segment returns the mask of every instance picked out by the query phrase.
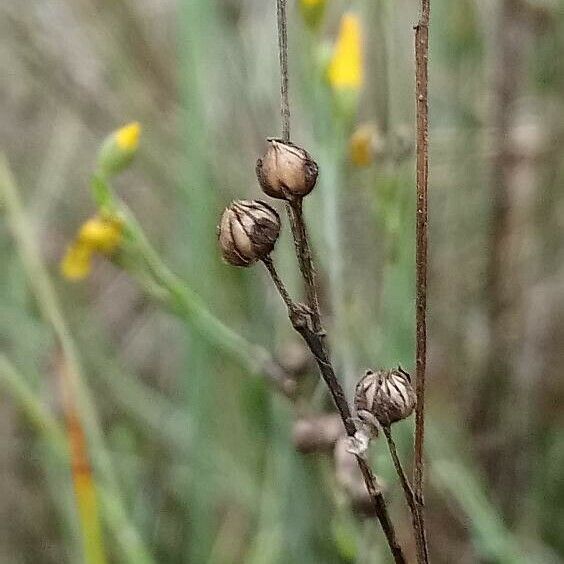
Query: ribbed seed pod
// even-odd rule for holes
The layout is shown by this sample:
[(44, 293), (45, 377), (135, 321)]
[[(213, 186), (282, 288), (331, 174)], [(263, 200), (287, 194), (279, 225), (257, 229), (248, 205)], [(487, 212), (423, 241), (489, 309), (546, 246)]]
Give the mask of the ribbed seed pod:
[(261, 200), (239, 200), (233, 202), (223, 212), (218, 229), (218, 236), (220, 248), (225, 261), (235, 266), (246, 267), (267, 256), (272, 251), (280, 231), (280, 219), (278, 213), (270, 206)]
[(293, 197), (303, 197), (311, 192), (315, 185), (318, 174), (318, 166), (308, 153), (302, 148), (294, 144), (277, 139), (268, 139), (269, 146), (263, 157), (258, 159), (256, 167), (256, 172), (259, 183), (264, 193), (274, 198), (283, 199), (289, 199)]
[(407, 418), (412, 412), (416, 403), (416, 396), (411, 383), (410, 375), (398, 367), (398, 369), (373, 371), (368, 370), (358, 384), (356, 390), (354, 403), (358, 418), (364, 423), (373, 427), (377, 427), (377, 422), (383, 426), (388, 426), (397, 421)]

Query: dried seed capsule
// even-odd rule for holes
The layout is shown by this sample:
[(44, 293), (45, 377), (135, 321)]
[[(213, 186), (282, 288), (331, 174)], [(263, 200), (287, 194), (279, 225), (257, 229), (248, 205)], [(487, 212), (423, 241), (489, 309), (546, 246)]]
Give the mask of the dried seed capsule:
[(376, 427), (378, 423), (383, 426), (388, 426), (395, 422), (408, 417), (415, 407), (416, 397), (411, 383), (409, 374), (398, 367), (398, 369), (388, 370), (379, 370), (375, 372), (368, 370), (357, 386), (355, 396), (355, 406), (358, 418), (367, 425)]
[(304, 454), (319, 452), (330, 451), (340, 437), (344, 435), (345, 431), (340, 416), (336, 414), (327, 414), (298, 419), (294, 424), (292, 433), (294, 445), (298, 451)]
[(274, 209), (264, 202), (259, 200), (237, 200), (224, 210), (218, 229), (219, 243), (224, 260), (232, 265), (246, 267), (267, 256), (272, 250), (280, 232), (280, 219), (278, 214)]
[(259, 183), (264, 193), (272, 197), (282, 199), (290, 199), (294, 197), (302, 197), (311, 192), (315, 185), (318, 174), (318, 166), (305, 150), (291, 143), (276, 139), (268, 139), (269, 146), (263, 157), (258, 159), (256, 167), (256, 172)]

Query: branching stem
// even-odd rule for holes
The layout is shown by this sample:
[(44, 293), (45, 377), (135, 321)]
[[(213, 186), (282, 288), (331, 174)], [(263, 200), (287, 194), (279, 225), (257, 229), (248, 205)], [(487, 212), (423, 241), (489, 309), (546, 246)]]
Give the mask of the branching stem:
[[(302, 337), (308, 346), (315, 359), (321, 374), (330, 391), (348, 436), (354, 436), (356, 429), (343, 389), (338, 380), (335, 373), (321, 333), (314, 330), (312, 310), (308, 306), (294, 302), (289, 295), (269, 256), (263, 261), (276, 287), (288, 309), (289, 317), (294, 328)], [(375, 477), (364, 458), (356, 456), (357, 462), (363, 476), (367, 490), (372, 500), (377, 515), (385, 535), (396, 564), (401, 564), (406, 562), (401, 548), (397, 540), (393, 524), (390, 519), (385, 501), (382, 494), (376, 486)]]
[[(306, 289), (307, 305), (294, 304), (276, 272), (272, 262), (269, 258), (265, 264), (289, 311), (289, 316), (294, 328), (304, 339), (315, 358), (321, 374), (329, 389), (348, 435), (354, 436), (356, 429), (343, 389), (336, 376), (325, 344), (315, 281), (315, 273), (306, 226), (303, 215), (301, 198), (287, 199), (287, 210), (292, 230), (297, 258)], [(288, 50), (286, 0), (277, 0), (277, 17), (279, 52), (281, 87), (281, 107), (282, 137), (285, 142), (290, 142), (290, 116), (288, 90)], [(394, 559), (397, 564), (405, 563), (403, 552), (397, 540), (394, 527), (389, 517), (385, 500), (376, 487), (375, 478), (366, 461), (357, 455), (357, 461)]]

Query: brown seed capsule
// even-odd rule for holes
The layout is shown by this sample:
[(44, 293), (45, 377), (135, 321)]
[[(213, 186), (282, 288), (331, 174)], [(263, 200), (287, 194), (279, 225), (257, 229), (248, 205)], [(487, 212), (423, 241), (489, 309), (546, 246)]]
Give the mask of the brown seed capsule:
[(274, 198), (287, 199), (294, 197), (302, 197), (310, 193), (314, 187), (318, 176), (318, 166), (308, 153), (303, 149), (292, 143), (283, 141), (279, 139), (268, 139), (269, 146), (263, 157), (258, 159), (256, 167), (256, 172), (259, 183), (264, 193)]
[(388, 426), (397, 421), (407, 418), (412, 412), (415, 406), (416, 398), (410, 379), (410, 375), (399, 367), (397, 369), (389, 370), (367, 371), (356, 387), (355, 400), (355, 408), (359, 419), (368, 426), (376, 427), (378, 423), (383, 426)]
[(224, 210), (218, 229), (218, 235), (219, 243), (224, 260), (232, 265), (246, 267), (267, 256), (272, 250), (279, 235), (280, 229), (280, 219), (278, 214), (274, 209), (264, 202), (259, 200), (237, 200)]
[(339, 437), (343, 436), (345, 432), (340, 416), (336, 414), (324, 414), (300, 419), (294, 423), (292, 435), (295, 448), (300, 452), (304, 454), (329, 451), (333, 448)]

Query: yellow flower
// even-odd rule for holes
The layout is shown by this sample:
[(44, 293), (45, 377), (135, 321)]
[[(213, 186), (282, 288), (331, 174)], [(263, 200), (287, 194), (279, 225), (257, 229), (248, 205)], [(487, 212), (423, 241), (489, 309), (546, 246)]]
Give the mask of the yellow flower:
[(88, 276), (92, 267), (92, 259), (95, 253), (110, 256), (121, 244), (123, 232), (123, 223), (118, 217), (104, 217), (96, 216), (86, 221), (80, 228), (74, 241), (69, 246), (61, 263), (61, 272), (64, 277), (70, 280), (81, 280)]
[(356, 14), (349, 12), (342, 17), (339, 33), (334, 49), (333, 55), (328, 70), (328, 76), (329, 82), (335, 90), (353, 90), (357, 91), (361, 88), (363, 83), (362, 38), (361, 27), (359, 18)]
[(130, 164), (138, 149), (141, 132), (141, 125), (137, 122), (133, 122), (124, 126), (113, 132), (106, 138), (101, 147), (98, 156), (98, 173), (104, 177), (109, 178), (120, 172)]
[(92, 256), (93, 252), (91, 248), (77, 241), (75, 241), (69, 246), (61, 263), (61, 272), (64, 277), (70, 280), (74, 281), (83, 279), (89, 275), (92, 267)]
[(139, 122), (132, 122), (118, 129), (115, 133), (116, 142), (119, 148), (125, 151), (134, 151), (138, 148), (141, 131), (141, 127)]
[(96, 216), (84, 222), (79, 231), (78, 241), (94, 250), (103, 254), (111, 254), (119, 245), (122, 238), (122, 222), (116, 217), (109, 217), (103, 218)]
[(375, 126), (369, 123), (365, 123), (358, 126), (353, 133), (349, 141), (349, 154), (351, 162), (358, 167), (363, 167), (371, 164), (377, 154), (381, 154), (384, 148), (383, 141), (379, 135)]

